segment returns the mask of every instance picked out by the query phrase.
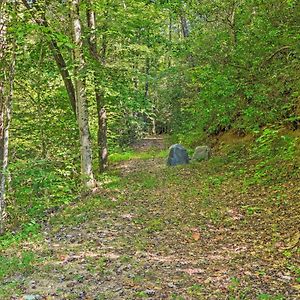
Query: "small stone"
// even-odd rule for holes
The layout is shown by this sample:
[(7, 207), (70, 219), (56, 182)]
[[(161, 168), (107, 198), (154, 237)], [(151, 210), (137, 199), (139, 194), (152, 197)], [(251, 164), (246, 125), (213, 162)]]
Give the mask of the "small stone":
[(58, 295), (58, 293), (54, 292), (50, 294), (50, 296), (55, 297), (57, 297), (54, 299), (57, 299)]
[(36, 282), (35, 281), (31, 281), (30, 283), (30, 287), (33, 289), (36, 289)]
[(43, 298), (39, 295), (24, 295), (23, 298), (25, 300), (39, 300)]
[(83, 291), (81, 292), (80, 292), (78, 296), (79, 296), (79, 299), (85, 299), (86, 297), (86, 293), (87, 292)]
[(119, 292), (123, 290), (123, 287), (121, 286), (116, 286), (114, 289), (115, 292)]
[(152, 296), (155, 295), (155, 290), (149, 289), (148, 289), (144, 291), (148, 296)]
[(283, 275), (280, 277), (285, 281), (289, 281), (293, 278), (291, 276)]

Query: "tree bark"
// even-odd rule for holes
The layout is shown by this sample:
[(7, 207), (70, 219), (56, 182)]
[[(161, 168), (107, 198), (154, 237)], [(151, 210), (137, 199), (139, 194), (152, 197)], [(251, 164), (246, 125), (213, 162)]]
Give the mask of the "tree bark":
[(226, 20), (229, 27), (231, 37), (233, 46), (235, 48), (237, 45), (238, 40), (237, 39), (236, 19), (236, 11), (238, 4), (236, 1), (234, 1), (230, 10), (230, 12), (228, 12), (227, 18)]
[(83, 53), (82, 31), (81, 22), (80, 18), (79, 11), (80, 0), (70, 0), (70, 7), (71, 17), (73, 32), (73, 37), (75, 46), (74, 51), (74, 58), (75, 64), (74, 68), (75, 86), (75, 90), (77, 114), (77, 118), (79, 129), (81, 149), (81, 173), (83, 177), (84, 183), (87, 188), (92, 188), (96, 186), (96, 182), (94, 178), (92, 164), (92, 151), (90, 139), (88, 116), (88, 112), (86, 92), (84, 70), (86, 66)]
[(180, 20), (181, 24), (182, 32), (184, 38), (187, 38), (189, 35), (190, 34), (189, 31), (187, 20), (184, 12), (181, 12), (180, 15)]
[(9, 152), (9, 129), (11, 120), (11, 116), (14, 84), (15, 64), (15, 40), (8, 38), (7, 28), (13, 20), (9, 20), (8, 11), (4, 11), (7, 5), (6, 1), (2, 1), (0, 8), (0, 61), (2, 65), (2, 74), (0, 77), (0, 234), (2, 234), (4, 230), (5, 220), (5, 198), (7, 179), (8, 156)]
[(169, 24), (168, 28), (169, 32), (168, 36), (169, 40), (169, 47), (168, 45), (169, 50), (168, 57), (168, 68), (171, 68), (172, 62), (171, 57), (173, 56), (171, 55), (172, 49), (172, 24), (173, 26), (172, 21), (172, 14), (170, 10), (169, 15)]
[(147, 99), (149, 95), (149, 85), (150, 69), (150, 59), (148, 55), (145, 60), (145, 76), (146, 76), (145, 80), (145, 84), (144, 97)]
[[(3, 140), (4, 118), (4, 104), (5, 100), (4, 87), (4, 74), (3, 70), (4, 66), (2, 67), (0, 77), (0, 162), (3, 167)], [(4, 12), (1, 10), (0, 13), (0, 64), (4, 65), (4, 56), (6, 44), (6, 21)], [(4, 229), (5, 215), (5, 192), (1, 188), (0, 193), (0, 234), (2, 234)], [(2, 184), (2, 179), (5, 177), (1, 169), (0, 177), (0, 181)], [(1, 9), (3, 4), (1, 1)]]
[[(108, 163), (108, 157), (107, 134), (107, 118), (105, 106), (105, 98), (103, 93), (100, 87), (100, 72), (95, 67), (94, 70), (94, 88), (97, 108), (98, 128), (98, 164), (99, 172), (101, 173), (107, 169)], [(104, 32), (103, 34), (102, 47), (101, 52), (101, 56), (99, 56), (97, 42), (97, 37), (95, 32), (96, 28), (96, 14), (93, 8), (93, 4), (94, 4), (92, 0), (88, 0), (87, 20), (90, 31), (89, 40), (88, 38), (89, 46), (89, 50), (95, 65), (100, 65), (105, 66), (106, 48), (106, 36)]]

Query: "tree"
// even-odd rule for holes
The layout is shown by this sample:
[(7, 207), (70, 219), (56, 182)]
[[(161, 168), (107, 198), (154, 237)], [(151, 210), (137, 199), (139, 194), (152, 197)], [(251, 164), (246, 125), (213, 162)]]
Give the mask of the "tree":
[(79, 11), (80, 0), (70, 0), (70, 13), (72, 25), (73, 33), (73, 40), (75, 45), (74, 50), (74, 74), (75, 90), (75, 94), (77, 113), (77, 119), (79, 130), (80, 139), (81, 163), (81, 174), (85, 183), (85, 187), (92, 188), (96, 186), (96, 182), (94, 178), (92, 163), (92, 151), (90, 137), (88, 116), (87, 99), (86, 95), (85, 78), (84, 71), (86, 67), (84, 56), (82, 34), (82, 27), (80, 18)]
[[(97, 30), (96, 12), (94, 8), (94, 1), (88, 0), (87, 19), (88, 27), (90, 31), (88, 42), (89, 42), (89, 51), (93, 61), (94, 81), (94, 87), (96, 102), (97, 111), (98, 127), (98, 132), (97, 136), (98, 144), (98, 161), (99, 171), (102, 172), (107, 168), (108, 164), (108, 157), (107, 134), (107, 116), (105, 106), (105, 101), (104, 94), (100, 87), (101, 81), (101, 75), (99, 71), (100, 68), (105, 66), (106, 51), (107, 45), (106, 36), (106, 32), (103, 32), (102, 44), (101, 55), (98, 51), (96, 30)], [(105, 25), (103, 30), (106, 30)]]
[(9, 131), (11, 120), (12, 103), (13, 97), (14, 85), (15, 67), (16, 55), (15, 57), (16, 49), (15, 39), (11, 33), (8, 33), (8, 28), (11, 28), (15, 20), (15, 4), (10, 4), (6, 1), (1, 1), (0, 4), (0, 65), (2, 72), (0, 79), (0, 234), (4, 231), (5, 213), (5, 198), (7, 179), (8, 158), (9, 150)]

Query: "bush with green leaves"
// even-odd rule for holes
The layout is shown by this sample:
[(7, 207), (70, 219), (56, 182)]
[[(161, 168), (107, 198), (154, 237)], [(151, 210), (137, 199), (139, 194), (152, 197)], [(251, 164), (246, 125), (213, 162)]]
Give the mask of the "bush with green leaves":
[(9, 188), (9, 197), (7, 207), (7, 211), (11, 225), (17, 226), (41, 220), (49, 212), (54, 211), (62, 205), (70, 202), (75, 198), (79, 185), (75, 178), (72, 178), (73, 172), (73, 166), (65, 165), (46, 160), (35, 160), (33, 159), (24, 161), (20, 160), (11, 164), (10, 168), (11, 180)]

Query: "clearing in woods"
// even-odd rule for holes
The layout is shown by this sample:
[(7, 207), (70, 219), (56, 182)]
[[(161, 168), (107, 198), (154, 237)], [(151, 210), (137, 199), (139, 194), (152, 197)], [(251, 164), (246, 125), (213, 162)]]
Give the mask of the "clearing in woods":
[(164, 157), (166, 153), (163, 139), (146, 139), (135, 146), (135, 152), (125, 157), (115, 157), (115, 164), (103, 179), (103, 184), (98, 193), (54, 213), (45, 224), (40, 235), (2, 253), (7, 258), (23, 251), (33, 253), (34, 257), (30, 270), (8, 276), (1, 283), (1, 299), (184, 299), (297, 299), (299, 295), (299, 252), (297, 247), (299, 243), (299, 182), (290, 180), (274, 185), (247, 184), (247, 178), (251, 178), (245, 162), (230, 160), (219, 155), (206, 162), (170, 168), (165, 167)]

